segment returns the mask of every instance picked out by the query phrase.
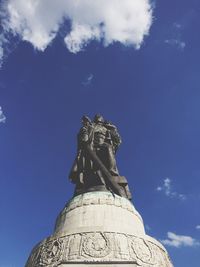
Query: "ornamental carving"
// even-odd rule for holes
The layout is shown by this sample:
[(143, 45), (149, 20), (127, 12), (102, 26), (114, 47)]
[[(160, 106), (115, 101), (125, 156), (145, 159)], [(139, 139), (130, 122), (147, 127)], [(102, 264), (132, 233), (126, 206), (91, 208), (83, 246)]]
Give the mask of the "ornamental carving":
[(93, 194), (91, 193), (85, 193), (87, 194), (77, 196), (67, 203), (64, 209), (61, 213), (62, 214), (68, 212), (77, 208), (77, 207), (93, 205), (111, 205), (115, 206), (120, 207), (129, 211), (135, 214), (142, 220), (141, 217), (134, 207), (130, 201), (117, 195), (116, 194), (114, 198), (110, 192), (104, 192), (104, 194), (99, 194), (99, 196), (98, 197), (98, 192), (95, 193), (95, 199)]
[(149, 243), (150, 247), (151, 245), (151, 250), (153, 253), (155, 260), (155, 265), (153, 266), (159, 267), (172, 266), (172, 264), (167, 253), (156, 245), (150, 242)]
[[(127, 235), (123, 234), (118, 233), (120, 234), (115, 235), (115, 257), (118, 259), (129, 260), (130, 258), (130, 253), (129, 249), (128, 240), (129, 240)], [(132, 252), (131, 255), (134, 260), (136, 257), (135, 255), (135, 258)]]
[(91, 257), (98, 258), (103, 258), (107, 256), (110, 253), (111, 249), (109, 240), (106, 238), (104, 234), (100, 233), (93, 233), (95, 234), (90, 234), (86, 236), (85, 235), (85, 239), (83, 242), (83, 253)]
[(63, 240), (59, 239), (55, 239), (47, 242), (41, 247), (40, 252), (40, 256), (38, 261), (40, 267), (41, 266), (46, 266), (51, 265), (55, 263), (59, 263), (62, 257), (63, 247)]
[(144, 263), (152, 265), (156, 264), (155, 263), (154, 258), (152, 254), (152, 250), (147, 243), (143, 239), (139, 238), (133, 238), (131, 242), (131, 251), (132, 249), (135, 253), (137, 258)]
[(69, 243), (68, 248), (68, 260), (75, 260), (79, 258), (79, 256), (81, 248), (81, 243), (82, 235), (80, 234), (74, 234), (76, 235), (72, 235), (71, 234)]
[(172, 266), (167, 253), (158, 243), (147, 239), (148, 238), (141, 238), (121, 233), (103, 232), (84, 233), (68, 235), (57, 238), (52, 237), (39, 244), (33, 251), (25, 267), (56, 267), (63, 262), (69, 263), (78, 262), (112, 262), (118, 261), (121, 262), (130, 262), (130, 264), (134, 262), (139, 266), (146, 267), (172, 267)]

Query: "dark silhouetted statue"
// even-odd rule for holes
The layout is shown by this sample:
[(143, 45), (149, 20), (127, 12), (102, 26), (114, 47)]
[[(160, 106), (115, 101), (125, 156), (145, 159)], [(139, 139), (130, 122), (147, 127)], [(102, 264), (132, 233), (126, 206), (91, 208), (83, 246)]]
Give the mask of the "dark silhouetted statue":
[(120, 176), (117, 168), (116, 163), (115, 155), (118, 148), (121, 143), (121, 138), (115, 125), (110, 122), (104, 120), (104, 119), (101, 115), (97, 114), (92, 122), (87, 116), (82, 116), (82, 126), (79, 132), (77, 137), (78, 147), (77, 155), (71, 170), (69, 177), (72, 182), (76, 184), (75, 195), (81, 194), (86, 192), (95, 191), (104, 191), (108, 190), (114, 193), (126, 198), (131, 199), (131, 195), (126, 178), (124, 176)]

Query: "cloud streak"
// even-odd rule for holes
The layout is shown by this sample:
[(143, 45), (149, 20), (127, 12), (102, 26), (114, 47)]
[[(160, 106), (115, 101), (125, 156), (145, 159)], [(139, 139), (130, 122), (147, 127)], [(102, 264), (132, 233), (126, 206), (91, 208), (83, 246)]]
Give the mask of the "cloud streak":
[(6, 119), (6, 118), (2, 110), (1, 105), (0, 108), (0, 123), (5, 123)]
[[(31, 43), (37, 50), (44, 51), (48, 45), (52, 42), (58, 33), (62, 25), (67, 21), (71, 24), (71, 28), (64, 37), (64, 41), (68, 50), (73, 53), (83, 50), (88, 43), (93, 40), (100, 41), (106, 46), (116, 42), (139, 49), (145, 37), (149, 34), (149, 30), (152, 23), (152, 6), (150, 0), (92, 0), (42, 0), (6, 0), (1, 5), (1, 10), (3, 10), (0, 15), (2, 22), (4, 35), (9, 33), (14, 36), (18, 36), (19, 39)], [(2, 57), (2, 50), (5, 43), (1, 44), (0, 56)]]
[(172, 184), (172, 180), (168, 178), (165, 178), (162, 185), (157, 187), (156, 189), (158, 192), (162, 192), (168, 197), (173, 198), (177, 198), (181, 200), (185, 200), (186, 198), (187, 197), (183, 194), (178, 193), (174, 191), (173, 192)]
[(198, 241), (190, 236), (180, 235), (178, 235), (172, 232), (168, 232), (167, 235), (168, 239), (162, 240), (160, 241), (165, 245), (166, 245), (178, 248), (183, 247), (191, 247), (198, 246), (200, 245), (199, 241)]
[(85, 79), (82, 84), (85, 86), (89, 86), (92, 82), (94, 78), (94, 76), (91, 72)]

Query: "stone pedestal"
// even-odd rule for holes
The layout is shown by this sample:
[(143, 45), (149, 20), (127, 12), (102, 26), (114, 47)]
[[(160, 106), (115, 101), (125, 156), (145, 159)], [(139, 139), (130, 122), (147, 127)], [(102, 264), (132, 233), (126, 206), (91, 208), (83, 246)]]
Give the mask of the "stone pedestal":
[(98, 267), (108, 266), (115, 267), (125, 267), (130, 266), (135, 267), (139, 266), (144, 267), (172, 267), (166, 250), (158, 241), (145, 234), (143, 222), (141, 217), (130, 201), (117, 195), (113, 195), (109, 192), (89, 192), (75, 197), (67, 204), (57, 218), (55, 228), (53, 235), (44, 240), (34, 248), (25, 267), (38, 267), (42, 266), (51, 267), (73, 267), (77, 266), (81, 267), (85, 266)]

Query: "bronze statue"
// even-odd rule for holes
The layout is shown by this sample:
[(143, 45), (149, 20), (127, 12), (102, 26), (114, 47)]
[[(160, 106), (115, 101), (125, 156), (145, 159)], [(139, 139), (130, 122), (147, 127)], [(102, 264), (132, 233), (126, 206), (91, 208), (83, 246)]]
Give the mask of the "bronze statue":
[(80, 194), (91, 191), (104, 191), (108, 190), (114, 193), (127, 198), (131, 200), (131, 194), (129, 190), (127, 181), (125, 177), (119, 175), (118, 168), (117, 170), (115, 155), (118, 148), (121, 143), (121, 138), (117, 130), (116, 126), (109, 122), (104, 120), (104, 119), (101, 115), (97, 114), (92, 122), (87, 116), (82, 116), (82, 126), (79, 132), (77, 137), (78, 147), (77, 155), (71, 170), (69, 177), (72, 182), (76, 184), (75, 195)]

